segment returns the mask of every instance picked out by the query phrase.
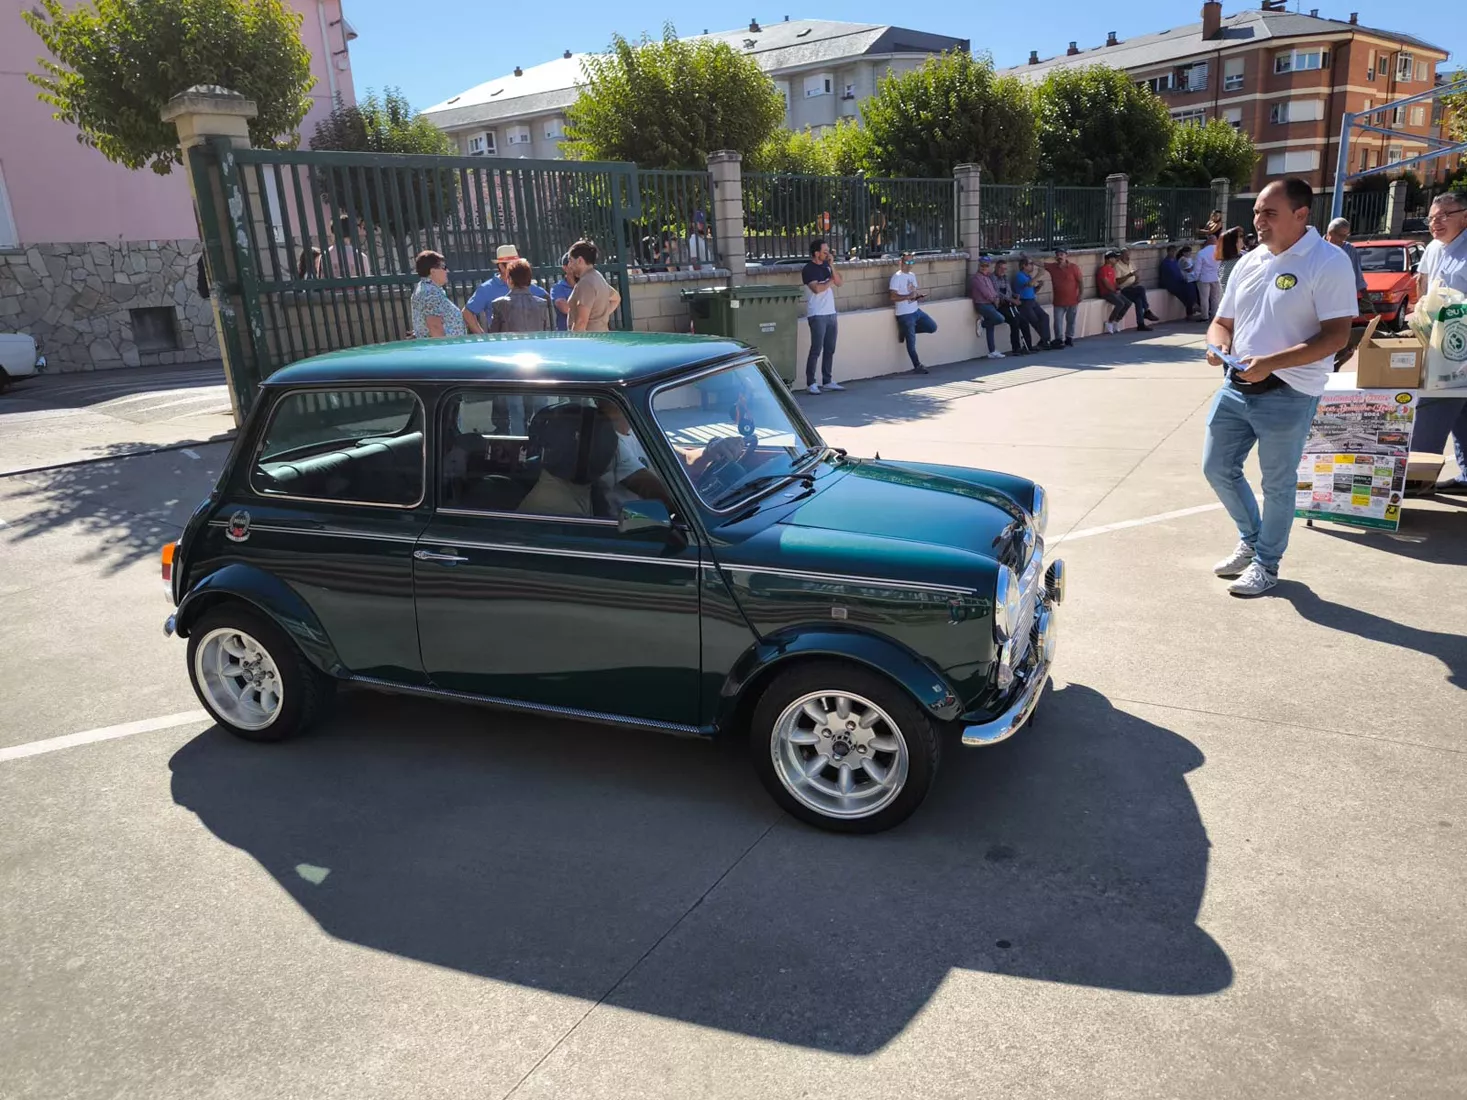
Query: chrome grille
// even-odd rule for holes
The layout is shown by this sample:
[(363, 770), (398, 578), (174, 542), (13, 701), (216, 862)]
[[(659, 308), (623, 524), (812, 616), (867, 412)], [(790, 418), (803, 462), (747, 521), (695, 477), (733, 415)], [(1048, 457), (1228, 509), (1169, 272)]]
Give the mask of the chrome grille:
[(1029, 650), (1032, 640), (1034, 622), (1042, 597), (1045, 567), (1043, 540), (1036, 540), (1034, 553), (1019, 579), (1020, 597), (1020, 613), (1014, 628), (1014, 649), (1012, 664), (1015, 669), (1020, 667)]

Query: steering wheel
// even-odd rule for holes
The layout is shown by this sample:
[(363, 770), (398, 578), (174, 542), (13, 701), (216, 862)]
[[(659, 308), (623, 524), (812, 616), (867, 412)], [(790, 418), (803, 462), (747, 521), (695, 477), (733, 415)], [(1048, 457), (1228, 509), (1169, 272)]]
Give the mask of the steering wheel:
[(752, 436), (735, 438), (722, 437), (711, 442), (705, 450), (705, 454), (713, 455), (709, 464), (696, 479), (695, 484), (700, 491), (707, 492), (721, 487), (723, 473), (741, 461), (753, 447), (755, 442)]

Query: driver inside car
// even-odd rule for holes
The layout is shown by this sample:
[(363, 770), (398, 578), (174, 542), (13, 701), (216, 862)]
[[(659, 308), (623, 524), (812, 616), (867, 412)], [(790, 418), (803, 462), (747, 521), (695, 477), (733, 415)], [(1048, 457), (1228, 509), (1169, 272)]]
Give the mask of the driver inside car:
[(647, 455), (620, 406), (611, 399), (597, 399), (597, 409), (614, 426), (616, 433), (616, 452), (610, 467), (601, 475), (600, 484), (610, 515), (616, 517), (624, 504), (633, 500), (661, 500), (672, 511), (674, 503), (662, 480), (653, 469)]

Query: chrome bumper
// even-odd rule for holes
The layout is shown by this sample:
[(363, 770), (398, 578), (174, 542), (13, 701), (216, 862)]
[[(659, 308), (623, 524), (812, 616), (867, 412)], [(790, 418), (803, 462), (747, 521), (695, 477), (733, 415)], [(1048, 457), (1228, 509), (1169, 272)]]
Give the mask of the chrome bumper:
[[(1057, 639), (1053, 600), (1046, 600), (1036, 620), (1031, 651), (1035, 659), (1029, 670), (1024, 673), (1022, 686), (1003, 713), (989, 722), (963, 725), (961, 735), (964, 746), (989, 746), (1008, 739), (1029, 720), (1041, 697), (1047, 683), (1054, 659)], [(1061, 571), (1060, 577), (1062, 597), (1063, 575)]]

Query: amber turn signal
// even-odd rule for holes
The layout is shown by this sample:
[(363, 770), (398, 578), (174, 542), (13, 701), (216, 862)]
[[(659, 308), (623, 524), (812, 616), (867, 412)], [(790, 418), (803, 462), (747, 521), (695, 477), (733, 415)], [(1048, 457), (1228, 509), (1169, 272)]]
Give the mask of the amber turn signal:
[(171, 578), (176, 546), (176, 542), (169, 542), (162, 547), (161, 557), (162, 569), (162, 578), (164, 582), (170, 582)]

